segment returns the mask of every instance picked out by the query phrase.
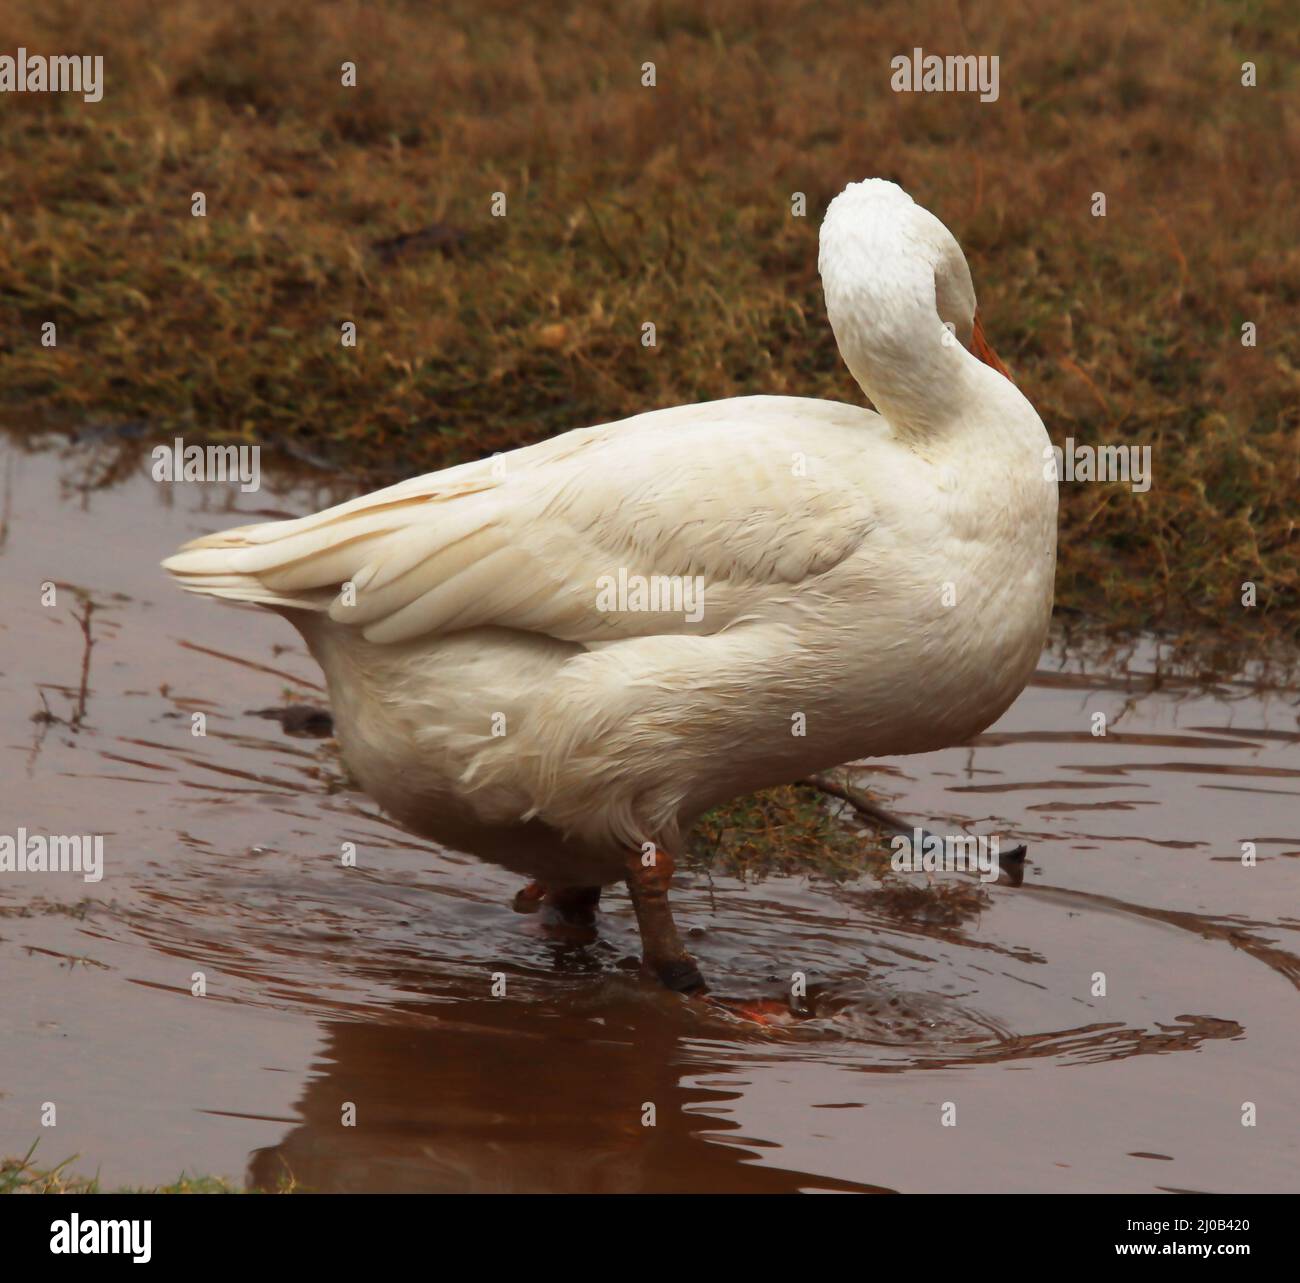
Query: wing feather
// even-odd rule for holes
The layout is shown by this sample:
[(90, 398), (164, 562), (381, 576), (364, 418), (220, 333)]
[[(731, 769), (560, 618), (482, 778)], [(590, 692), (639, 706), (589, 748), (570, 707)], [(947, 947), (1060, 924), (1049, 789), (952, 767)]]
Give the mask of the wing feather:
[[(714, 632), (838, 564), (860, 546), (874, 524), (854, 471), (863, 431), (877, 417), (854, 407), (789, 398), (745, 398), (657, 412), (596, 429), (584, 429), (504, 456), (420, 477), (301, 519), (240, 528), (198, 539), (164, 563), (192, 591), (327, 612), (333, 620), (358, 627), (375, 643), (392, 643), (490, 625), (542, 632), (566, 640), (592, 642), (667, 632)], [(650, 581), (654, 577), (700, 577), (706, 599), (702, 620), (669, 609), (620, 611), (601, 606), (600, 587), (620, 579)]]

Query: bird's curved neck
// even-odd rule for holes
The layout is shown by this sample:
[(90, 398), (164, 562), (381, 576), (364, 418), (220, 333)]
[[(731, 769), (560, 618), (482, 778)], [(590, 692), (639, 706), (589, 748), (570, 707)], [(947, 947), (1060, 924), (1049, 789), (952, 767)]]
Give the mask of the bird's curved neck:
[(858, 384), (901, 439), (921, 453), (961, 425), (977, 392), (971, 373), (972, 360), (953, 332), (942, 324), (935, 310), (932, 292), (900, 290), (887, 297), (864, 298), (854, 289), (839, 291), (832, 282), (827, 287), (828, 312), (842, 357)]

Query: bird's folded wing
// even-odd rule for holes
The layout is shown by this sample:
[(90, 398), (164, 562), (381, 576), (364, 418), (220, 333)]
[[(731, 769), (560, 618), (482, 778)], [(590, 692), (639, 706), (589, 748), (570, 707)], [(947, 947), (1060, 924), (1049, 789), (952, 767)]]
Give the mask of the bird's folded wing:
[(243, 600), (322, 611), (382, 644), (490, 625), (530, 631), (583, 643), (674, 632), (716, 633), (775, 596), (788, 596), (852, 554), (873, 524), (862, 496), (831, 459), (807, 459), (794, 425), (760, 428), (740, 421), (698, 422), (698, 416), (683, 416), (635, 433), (613, 431), (621, 425), (578, 431), (511, 454), (417, 478), (302, 519), (245, 527), (196, 540), (163, 564), (190, 590)]

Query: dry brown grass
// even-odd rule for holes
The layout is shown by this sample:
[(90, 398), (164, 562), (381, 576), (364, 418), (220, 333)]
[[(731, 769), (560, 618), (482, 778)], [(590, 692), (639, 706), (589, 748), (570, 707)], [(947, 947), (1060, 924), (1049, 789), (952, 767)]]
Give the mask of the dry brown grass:
[[(1004, 6), (751, 0), (632, 4), (352, 3), (4, 0), (6, 38), (37, 52), (102, 52), (108, 81), (104, 101), (6, 95), (0, 181), (0, 385), (18, 413), (145, 418), (158, 431), (276, 443), (376, 477), (413, 472), (651, 407), (760, 391), (860, 400), (826, 325), (815, 267), (819, 213), (845, 182), (873, 174), (896, 178), (954, 229), (970, 256), (988, 331), (1058, 441), (1152, 445), (1156, 484), (1143, 496), (1117, 485), (1064, 485), (1059, 602), (1108, 623), (1210, 627), (1217, 635), (1294, 633), (1300, 614), (1296, 497), (1300, 487), (1300, 254), (1294, 229), (1300, 171), (1296, 23), (1286, 3), (1017, 3)], [(1001, 98), (891, 93), (888, 58), (915, 45), (934, 51), (999, 54)], [(39, 346), (39, 322), (58, 321), (59, 347)], [(355, 351), (338, 344), (343, 319), (361, 327)], [(1241, 609), (1240, 584), (1258, 582), (1260, 607)], [(1239, 85), (1243, 60), (1258, 62), (1260, 88)], [(339, 86), (343, 60), (359, 64), (359, 88)], [(1259, 325), (1259, 347), (1240, 346), (1242, 321)], [(208, 218), (189, 215), (193, 190), (208, 194)], [(808, 194), (809, 217), (789, 216), (794, 191)], [(508, 217), (490, 217), (492, 192), (507, 193)], [(657, 63), (658, 87), (640, 86), (642, 62)], [(1092, 192), (1107, 193), (1108, 217), (1090, 216)], [(643, 321), (658, 325), (658, 347), (639, 344)]]

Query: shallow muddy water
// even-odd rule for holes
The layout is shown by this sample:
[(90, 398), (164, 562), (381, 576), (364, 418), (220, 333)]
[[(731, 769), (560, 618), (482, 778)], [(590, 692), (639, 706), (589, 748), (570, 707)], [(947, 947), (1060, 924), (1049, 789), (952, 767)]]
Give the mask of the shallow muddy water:
[[(956, 825), (1030, 844), (1022, 884), (867, 877), (840, 888), (805, 878), (681, 878), (676, 915), (717, 993), (780, 1000), (796, 971), (809, 977), (812, 1018), (765, 1029), (643, 986), (635, 976), (636, 934), (625, 894), (607, 891), (594, 945), (553, 938), (538, 917), (511, 912), (519, 878), (405, 835), (348, 786), (328, 741), (289, 734), (256, 710), (321, 699), (318, 670), (279, 618), (182, 595), (156, 566), (183, 539), (258, 514), (305, 512), (332, 497), (312, 487), (240, 496), (236, 488), (155, 485), (142, 465), (117, 470), (85, 447), (30, 452), (0, 437), (0, 747), (0, 834), (104, 834), (104, 876), (93, 884), (74, 874), (0, 872), (0, 1154), (26, 1153), (99, 1175), (105, 1187), (172, 1181), (184, 1170), (270, 1187), (287, 1177), (310, 1189), (454, 1191), (1251, 1191), (1300, 1189), (1300, 937), (1300, 693), (1226, 681), (1210, 690), (1151, 677), (1155, 647), (1138, 648), (1123, 671), (1096, 669), (1058, 648), (1044, 655), (1037, 679), (996, 727), (964, 749), (874, 763), (856, 778), (892, 809), (941, 830)], [(77, 719), (85, 645), (76, 586), (94, 598), (84, 715)], [(54, 606), (41, 605), (41, 583), (61, 584)], [(1243, 867), (1241, 842), (1256, 843), (1257, 864)], [(191, 734), (193, 712), (206, 713), (206, 737)], [(357, 868), (340, 864), (346, 842), (356, 844)], [(492, 997), (492, 974), (505, 974), (507, 996)], [(46, 1101), (57, 1105), (57, 1126), (41, 1126)], [(1106, 737), (1091, 734), (1095, 712), (1109, 718)]]

